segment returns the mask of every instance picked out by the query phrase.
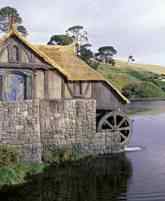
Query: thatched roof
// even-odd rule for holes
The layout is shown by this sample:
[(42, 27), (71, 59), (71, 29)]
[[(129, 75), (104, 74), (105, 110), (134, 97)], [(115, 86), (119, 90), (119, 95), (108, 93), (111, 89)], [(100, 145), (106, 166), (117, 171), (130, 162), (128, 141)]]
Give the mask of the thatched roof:
[(54, 68), (62, 74), (67, 80), (72, 81), (102, 81), (107, 83), (108, 85), (124, 103), (129, 103), (128, 99), (123, 96), (120, 91), (109, 82), (98, 72), (93, 69), (82, 60), (78, 57), (75, 55), (73, 45), (67, 46), (60, 46), (42, 45), (38, 45), (32, 44), (16, 30), (17, 29), (13, 26), (10, 32), (6, 34), (3, 38), (0, 39), (0, 45), (3, 45), (7, 39), (13, 36), (14, 36), (18, 39), (25, 45), (31, 49), (33, 51), (41, 58), (52, 67)]
[(50, 45), (35, 45), (36, 49), (37, 48), (44, 53), (61, 67), (63, 68), (63, 69), (66, 73), (69, 80), (75, 80), (73, 81), (79, 80), (83, 80), (81, 81), (88, 80), (105, 80), (103, 76), (101, 74), (94, 70), (90, 67), (85, 62), (75, 55), (73, 45), (66, 46), (62, 46), (54, 45), (56, 46)]

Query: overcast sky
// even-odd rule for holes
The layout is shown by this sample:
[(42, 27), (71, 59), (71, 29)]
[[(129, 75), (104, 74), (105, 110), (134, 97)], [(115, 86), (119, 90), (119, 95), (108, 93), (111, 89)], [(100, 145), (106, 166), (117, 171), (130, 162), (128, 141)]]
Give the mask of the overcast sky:
[(16, 8), (24, 20), (24, 24), (30, 34), (28, 37), (33, 42), (37, 42), (46, 43), (50, 37), (52, 35), (56, 33), (64, 33), (67, 28), (73, 25), (83, 25), (88, 32), (90, 41), (95, 48), (106, 45), (113, 45), (118, 51), (117, 57), (122, 58), (127, 58), (130, 54), (134, 55), (137, 62), (144, 63), (152, 63), (165, 65), (165, 0), (0, 0), (0, 7), (11, 6)]

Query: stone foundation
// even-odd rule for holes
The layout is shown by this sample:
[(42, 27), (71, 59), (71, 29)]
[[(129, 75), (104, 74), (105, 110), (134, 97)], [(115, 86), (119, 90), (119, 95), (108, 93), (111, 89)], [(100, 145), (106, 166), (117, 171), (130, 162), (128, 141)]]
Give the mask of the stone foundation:
[(40, 162), (41, 160), (41, 148), (40, 129), (39, 108), (39, 101), (35, 100), (37, 101), (33, 101), (15, 102), (6, 103), (8, 102), (0, 102), (0, 144), (6, 144), (11, 145), (17, 147), (21, 154), (22, 158), (22, 160), (27, 161), (36, 161)]
[(95, 100), (83, 99), (75, 99), (73, 100), (41, 100), (18, 102), (8, 103), (4, 102), (0, 102), (0, 144), (6, 144), (18, 147), (21, 153), (23, 161), (42, 162), (42, 156), (46, 156), (48, 150), (52, 147), (59, 147), (57, 148), (69, 147), (78, 149), (80, 153), (89, 154), (99, 154), (117, 152), (121, 151), (122, 147), (119, 142), (119, 141), (114, 133), (96, 133), (96, 104)]

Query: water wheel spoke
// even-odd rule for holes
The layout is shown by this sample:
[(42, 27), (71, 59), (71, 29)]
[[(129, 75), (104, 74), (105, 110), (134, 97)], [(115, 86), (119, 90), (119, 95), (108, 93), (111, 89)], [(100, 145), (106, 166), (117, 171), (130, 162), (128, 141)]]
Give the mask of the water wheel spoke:
[(107, 120), (105, 120), (105, 123), (112, 129), (113, 129), (113, 125)]
[(114, 122), (114, 126), (117, 126), (117, 116), (115, 112), (114, 112), (113, 116)]
[(127, 139), (127, 136), (126, 136), (120, 132), (120, 136), (125, 140)]
[(128, 120), (124, 117), (119, 123), (118, 126), (119, 129), (121, 125), (126, 121)]
[(127, 131), (128, 130), (129, 132), (130, 128), (131, 127), (121, 127), (123, 128), (118, 128), (119, 131)]
[(128, 143), (132, 130), (131, 123), (128, 118), (125, 114), (117, 111), (113, 111), (106, 114), (99, 120), (99, 123), (97, 129), (100, 131), (107, 131), (107, 135), (106, 135), (107, 137), (109, 133), (113, 132), (115, 137), (116, 135), (116, 139), (120, 139), (120, 143), (125, 145), (126, 144)]

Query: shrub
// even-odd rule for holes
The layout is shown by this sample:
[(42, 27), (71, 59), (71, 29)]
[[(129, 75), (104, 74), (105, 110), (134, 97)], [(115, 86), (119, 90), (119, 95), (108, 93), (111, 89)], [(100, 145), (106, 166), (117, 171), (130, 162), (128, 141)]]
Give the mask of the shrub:
[(9, 145), (0, 145), (0, 167), (5, 166), (10, 166), (19, 162), (20, 156), (20, 154), (17, 148), (15, 147), (13, 147)]
[(18, 176), (13, 168), (9, 167), (1, 167), (0, 170), (0, 187), (5, 184), (6, 185), (16, 184), (17, 183), (19, 179)]
[(38, 174), (44, 171), (44, 168), (47, 167), (43, 164), (39, 164), (31, 163), (33, 164), (27, 163), (29, 164), (22, 163), (21, 163), (14, 165), (10, 166), (6, 166), (0, 167), (0, 190), (2, 186), (5, 185), (21, 184), (27, 181), (28, 178), (26, 177)]
[(78, 144), (71, 147), (61, 147), (61, 148), (54, 146), (46, 147), (46, 151), (45, 149), (43, 156), (43, 161), (45, 161), (49, 163), (58, 163), (66, 161), (73, 161), (78, 160), (84, 157), (84, 155), (85, 154), (81, 153), (79, 145)]

